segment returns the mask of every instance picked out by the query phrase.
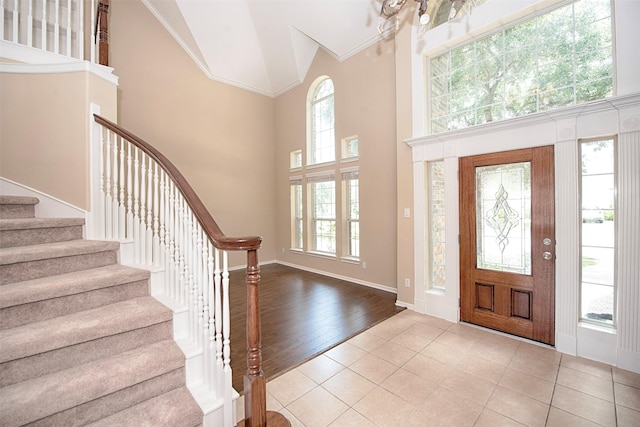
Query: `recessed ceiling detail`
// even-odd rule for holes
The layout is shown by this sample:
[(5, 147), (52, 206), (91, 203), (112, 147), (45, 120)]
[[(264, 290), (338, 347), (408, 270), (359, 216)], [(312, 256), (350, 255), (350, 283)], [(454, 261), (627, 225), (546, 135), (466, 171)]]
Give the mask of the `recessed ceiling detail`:
[(272, 97), (283, 93), (299, 84), (303, 81), (319, 47), (324, 49), (338, 61), (342, 61), (382, 39), (377, 29), (380, 0), (154, 0), (141, 0), (205, 73), (209, 78)]

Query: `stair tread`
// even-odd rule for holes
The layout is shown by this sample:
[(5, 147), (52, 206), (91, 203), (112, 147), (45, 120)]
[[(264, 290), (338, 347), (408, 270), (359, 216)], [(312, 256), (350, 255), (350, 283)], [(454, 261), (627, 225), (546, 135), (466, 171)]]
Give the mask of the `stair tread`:
[(55, 276), (51, 276), (3, 285), (0, 295), (0, 309), (8, 307), (56, 298), (136, 281), (149, 279), (149, 271), (115, 264), (107, 266), (63, 274)]
[(35, 229), (44, 228), (80, 226), (84, 225), (85, 221), (83, 218), (11, 218), (7, 219), (0, 219), (0, 231), (13, 230)]
[(75, 240), (24, 246), (4, 248), (0, 248), (0, 265), (13, 264), (21, 262), (25, 262), (70, 256), (108, 251), (118, 250), (120, 244), (116, 241), (79, 240)]
[(0, 413), (0, 425), (21, 425), (41, 419), (48, 416), (119, 391), (128, 387), (183, 367), (184, 363), (184, 356), (172, 339), (155, 343), (102, 359), (19, 383), (0, 389), (0, 400), (3, 404), (3, 409)]
[(12, 204), (30, 205), (34, 205), (39, 203), (39, 199), (35, 197), (24, 196), (0, 195), (0, 205), (5, 204), (7, 205)]
[(193, 398), (189, 391), (186, 387), (181, 387), (148, 400), (93, 423), (88, 425), (89, 427), (132, 426), (138, 427), (145, 426), (151, 427), (160, 426), (196, 426), (202, 424), (202, 411)]
[(172, 320), (172, 312), (152, 297), (146, 296), (131, 299), (104, 306), (91, 309), (4, 330), (0, 330), (0, 363), (50, 351), (72, 345), (105, 337), (167, 321)]

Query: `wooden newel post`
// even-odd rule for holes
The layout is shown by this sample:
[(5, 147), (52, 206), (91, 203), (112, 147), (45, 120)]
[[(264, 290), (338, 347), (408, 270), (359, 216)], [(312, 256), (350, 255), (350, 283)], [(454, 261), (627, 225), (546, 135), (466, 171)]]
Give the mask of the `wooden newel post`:
[(259, 307), (259, 291), (258, 286), (260, 279), (257, 255), (257, 250), (248, 250), (247, 255), (247, 271), (246, 275), (247, 291), (247, 371), (244, 378), (245, 422), (245, 426), (250, 427), (266, 426), (266, 382), (261, 365), (262, 361), (261, 346), (261, 331)]
[(97, 21), (98, 25), (96, 29), (98, 36), (98, 64), (108, 66), (109, 64), (109, 40), (108, 34), (109, 30), (108, 23), (108, 13), (110, 0), (100, 0), (98, 6), (98, 14)]
[(247, 371), (244, 377), (244, 398), (245, 412), (244, 427), (280, 426), (290, 426), (289, 421), (279, 413), (270, 411), (267, 415), (266, 406), (266, 379), (262, 370), (260, 309), (259, 304), (259, 291), (260, 271), (258, 263), (257, 249), (247, 251), (247, 271), (246, 275), (247, 293)]

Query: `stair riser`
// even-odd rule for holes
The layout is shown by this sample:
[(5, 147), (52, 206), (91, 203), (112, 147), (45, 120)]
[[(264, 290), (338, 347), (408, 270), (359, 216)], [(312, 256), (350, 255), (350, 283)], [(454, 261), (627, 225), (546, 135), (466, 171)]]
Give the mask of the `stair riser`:
[(57, 258), (55, 258), (4, 265), (0, 266), (0, 285), (67, 273), (115, 264), (117, 261), (117, 253), (114, 251), (107, 251)]
[[(184, 369), (180, 368), (129, 387), (69, 409), (49, 416), (28, 424), (34, 427), (81, 426), (108, 416), (151, 398), (175, 389), (184, 385), (185, 378)], [(16, 419), (5, 427), (22, 425), (26, 420)]]
[(35, 209), (34, 205), (28, 204), (29, 205), (17, 204), (2, 204), (0, 207), (0, 219), (30, 218), (35, 217)]
[(150, 344), (172, 338), (172, 327), (171, 320), (144, 328), (140, 328), (116, 335), (86, 342), (0, 364), (0, 387), (5, 387), (9, 385), (66, 369)]
[(134, 282), (126, 283), (75, 294), (0, 309), (0, 330), (11, 328), (56, 317), (110, 304), (128, 299), (148, 295), (149, 287), (148, 279)]
[(83, 231), (82, 226), (74, 226), (72, 227), (60, 227), (33, 229), (11, 230), (0, 231), (0, 248), (6, 248), (11, 247), (32, 245), (57, 242), (69, 241), (83, 238)]

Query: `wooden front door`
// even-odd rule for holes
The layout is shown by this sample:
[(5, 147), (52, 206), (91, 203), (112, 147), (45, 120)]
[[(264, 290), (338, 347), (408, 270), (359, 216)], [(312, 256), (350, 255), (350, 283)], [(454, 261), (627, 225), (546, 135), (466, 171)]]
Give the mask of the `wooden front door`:
[(468, 157), (459, 159), (460, 179), (460, 220), (461, 320), (548, 344), (554, 345), (555, 253), (554, 196), (554, 146), (542, 147)]

